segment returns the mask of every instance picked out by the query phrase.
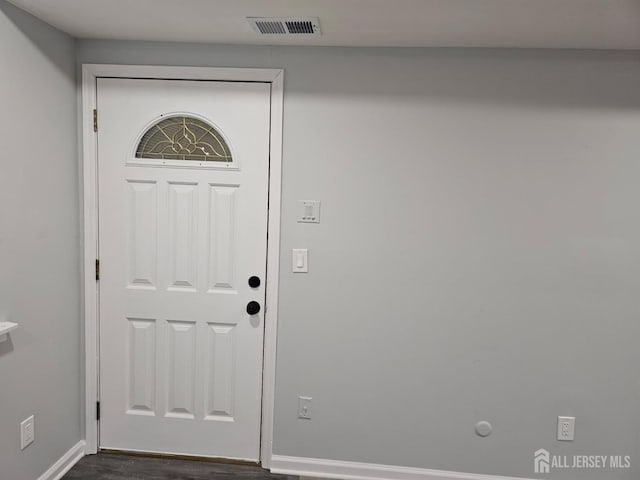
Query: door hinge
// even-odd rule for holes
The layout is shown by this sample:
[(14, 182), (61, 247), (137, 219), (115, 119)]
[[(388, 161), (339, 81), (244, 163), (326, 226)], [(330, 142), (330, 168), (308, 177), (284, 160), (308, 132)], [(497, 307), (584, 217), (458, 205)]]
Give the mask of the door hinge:
[(96, 420), (99, 421), (100, 419), (100, 403), (98, 400), (96, 403)]
[(100, 279), (100, 261), (101, 260), (97, 259), (95, 261), (95, 277), (96, 281), (99, 281)]
[(93, 112), (93, 126), (94, 132), (97, 132), (98, 130), (98, 114), (97, 109), (94, 109)]

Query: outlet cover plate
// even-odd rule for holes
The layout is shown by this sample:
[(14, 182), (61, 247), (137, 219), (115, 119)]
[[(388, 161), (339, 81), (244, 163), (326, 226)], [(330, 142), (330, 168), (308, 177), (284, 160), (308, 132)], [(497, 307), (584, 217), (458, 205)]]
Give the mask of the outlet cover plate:
[(557, 439), (560, 441), (573, 441), (575, 434), (575, 417), (570, 417), (558, 416), (557, 435)]

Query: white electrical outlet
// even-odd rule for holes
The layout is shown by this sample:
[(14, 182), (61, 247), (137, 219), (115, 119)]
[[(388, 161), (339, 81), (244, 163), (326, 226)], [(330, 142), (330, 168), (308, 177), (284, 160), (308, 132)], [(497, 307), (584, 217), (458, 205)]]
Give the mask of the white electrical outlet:
[(566, 417), (558, 416), (557, 435), (557, 439), (561, 441), (573, 441), (575, 433), (575, 417)]
[(303, 419), (311, 419), (311, 406), (312, 398), (308, 397), (300, 396), (298, 404), (298, 418)]
[(34, 415), (33, 415), (22, 421), (20, 425), (21, 443), (21, 449), (25, 449), (29, 445), (34, 442), (35, 436), (35, 422)]

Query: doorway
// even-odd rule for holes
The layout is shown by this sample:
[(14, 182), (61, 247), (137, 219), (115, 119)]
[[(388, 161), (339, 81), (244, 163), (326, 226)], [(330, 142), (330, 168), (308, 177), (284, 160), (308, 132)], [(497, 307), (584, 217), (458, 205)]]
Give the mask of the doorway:
[(270, 455), (270, 438), (264, 438), (265, 422), (272, 423), (273, 365), (268, 365), (275, 352), (274, 288), (269, 289), (275, 268), (267, 240), (273, 226), (273, 82), (116, 77), (95, 77), (95, 166), (96, 257), (99, 261), (99, 280), (95, 283), (96, 397), (99, 401), (100, 419), (96, 424), (96, 448), (229, 458), (265, 462), (265, 454)]

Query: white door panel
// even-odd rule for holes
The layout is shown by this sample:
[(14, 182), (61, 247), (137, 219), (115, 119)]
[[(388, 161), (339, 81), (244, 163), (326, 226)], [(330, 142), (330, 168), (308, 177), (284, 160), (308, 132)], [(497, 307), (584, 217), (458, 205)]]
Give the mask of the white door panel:
[[(264, 309), (254, 316), (246, 313), (247, 302), (256, 301), (264, 307), (268, 181), (270, 93), (269, 84), (121, 79), (98, 79), (99, 134), (98, 139), (100, 290), (100, 448), (108, 448), (258, 460), (259, 450)], [(223, 136), (231, 152), (232, 162), (135, 158), (136, 147), (145, 130), (160, 120), (177, 115), (189, 115), (211, 124)], [(246, 281), (254, 275), (263, 280), (259, 288), (251, 288)]]

